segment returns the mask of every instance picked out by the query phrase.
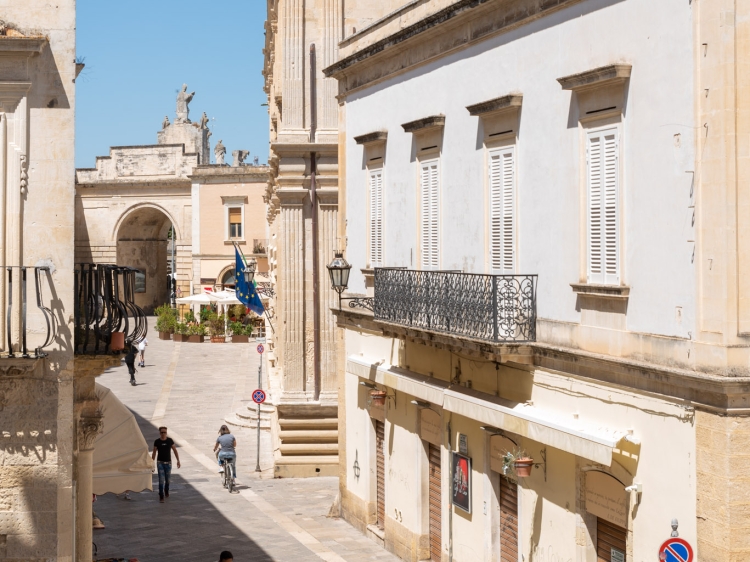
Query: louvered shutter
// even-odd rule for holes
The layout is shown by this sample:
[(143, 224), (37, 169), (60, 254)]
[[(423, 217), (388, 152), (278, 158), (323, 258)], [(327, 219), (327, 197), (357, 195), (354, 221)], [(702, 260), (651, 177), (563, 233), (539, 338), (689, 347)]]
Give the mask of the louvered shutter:
[(491, 274), (515, 274), (516, 263), (515, 236), (515, 189), (515, 150), (513, 146), (490, 152), (489, 171), (490, 199), (490, 260)]
[(438, 269), (439, 263), (439, 169), (437, 160), (421, 163), (420, 189), (421, 193), (421, 264), (423, 269)]
[(609, 129), (588, 134), (587, 147), (588, 219), (588, 270), (587, 277), (589, 283), (620, 284), (619, 243), (619, 137), (617, 129)]
[(382, 169), (370, 171), (370, 267), (382, 267), (383, 263), (383, 196)]

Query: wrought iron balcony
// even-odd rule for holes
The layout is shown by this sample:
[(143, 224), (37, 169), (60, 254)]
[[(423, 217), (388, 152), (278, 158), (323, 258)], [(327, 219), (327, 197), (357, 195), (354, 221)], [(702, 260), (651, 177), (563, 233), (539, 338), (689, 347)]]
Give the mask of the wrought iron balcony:
[[(46, 279), (51, 288), (52, 283), (49, 267), (10, 267), (6, 267), (5, 288), (6, 309), (4, 329), (7, 348), (1, 357), (8, 358), (20, 357), (25, 358), (39, 358), (47, 355), (44, 349), (50, 346), (57, 336), (57, 325), (52, 310), (44, 304), (44, 298), (42, 288)], [(27, 275), (29, 270), (33, 271), (36, 296), (36, 305), (44, 320), (46, 329), (43, 335), (43, 342), (35, 347), (33, 356), (29, 354), (27, 343), (27, 335), (29, 331), (27, 321), (28, 311), (27, 286)], [(35, 333), (35, 338), (37, 342), (42, 338)]]
[(491, 275), (438, 271), (425, 271), (387, 268), (375, 268), (373, 310), (375, 320), (420, 329), (494, 342), (531, 342), (536, 340), (536, 297), (537, 275)]
[(85, 263), (76, 265), (75, 276), (76, 299), (75, 304), (75, 354), (106, 354), (119, 351), (111, 349), (112, 334), (119, 332), (124, 334), (125, 349), (147, 335), (146, 316), (142, 309), (135, 304), (135, 277), (137, 269), (106, 264)]

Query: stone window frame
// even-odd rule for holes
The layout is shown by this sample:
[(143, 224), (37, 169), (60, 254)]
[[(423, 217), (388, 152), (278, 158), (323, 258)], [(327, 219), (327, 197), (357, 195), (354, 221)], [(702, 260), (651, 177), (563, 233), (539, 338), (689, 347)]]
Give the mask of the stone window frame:
[[(224, 208), (224, 240), (225, 244), (230, 244), (234, 242), (245, 242), (245, 235), (246, 231), (245, 226), (245, 208), (247, 201), (247, 197), (243, 196), (238, 196), (234, 197), (222, 197), (222, 200)], [(230, 209), (240, 208), (241, 212), (241, 237), (230, 237), (230, 225), (229, 221)]]

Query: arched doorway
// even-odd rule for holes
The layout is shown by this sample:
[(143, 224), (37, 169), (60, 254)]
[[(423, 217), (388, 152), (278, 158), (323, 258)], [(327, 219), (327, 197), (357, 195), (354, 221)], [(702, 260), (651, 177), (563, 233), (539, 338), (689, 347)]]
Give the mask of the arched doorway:
[(234, 267), (233, 267), (223, 272), (219, 280), (220, 289), (234, 289), (236, 284), (235, 273)]
[(168, 216), (156, 207), (142, 207), (130, 212), (122, 221), (117, 232), (117, 265), (129, 266), (140, 270), (136, 284), (135, 302), (148, 314), (152, 314), (156, 307), (169, 302), (168, 278), (170, 254), (168, 250), (169, 234), (172, 224)]

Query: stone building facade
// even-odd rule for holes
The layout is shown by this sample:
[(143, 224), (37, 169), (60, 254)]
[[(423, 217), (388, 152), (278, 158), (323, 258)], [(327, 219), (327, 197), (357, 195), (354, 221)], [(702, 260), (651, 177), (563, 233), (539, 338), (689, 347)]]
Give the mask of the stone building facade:
[[(625, 0), (620, 2), (504, 0), (408, 2), (340, 41), (338, 60), (323, 71), (340, 82), (339, 222), (351, 271), (350, 292), (373, 297), (374, 313), (349, 308), (336, 313), (344, 334), (338, 357), (340, 484), (343, 516), (405, 560), (657, 560), (664, 541), (680, 538), (700, 561), (747, 560), (748, 513), (746, 457), (750, 398), (747, 249), (747, 137), (750, 76), (746, 62), (750, 7), (744, 3)], [(524, 452), (534, 459), (530, 475), (524, 477), (515, 461)]]
[[(166, 117), (155, 145), (111, 146), (109, 156), (97, 157), (95, 168), (76, 170), (76, 263), (116, 263), (137, 268), (144, 273), (143, 292), (136, 293), (136, 303), (148, 313), (169, 300), (168, 274), (175, 273), (177, 297), (189, 295), (222, 283), (222, 278), (234, 270), (234, 240), (243, 247), (248, 258), (257, 257), (261, 273), (266, 271), (267, 228), (263, 220), (265, 206), (261, 191), (268, 175), (268, 166), (243, 164), (238, 158), (233, 164), (210, 164), (210, 133), (205, 118), (198, 123), (180, 119), (178, 114), (171, 124)], [(238, 237), (230, 236), (229, 222), (231, 209), (239, 210)], [(170, 230), (174, 231), (174, 249), (170, 235)], [(261, 245), (251, 248), (256, 240)]]

